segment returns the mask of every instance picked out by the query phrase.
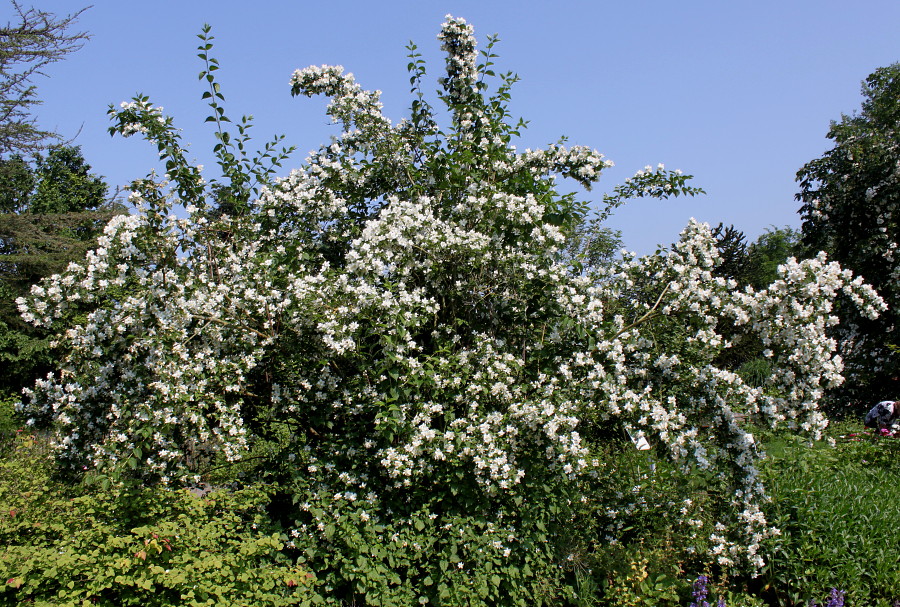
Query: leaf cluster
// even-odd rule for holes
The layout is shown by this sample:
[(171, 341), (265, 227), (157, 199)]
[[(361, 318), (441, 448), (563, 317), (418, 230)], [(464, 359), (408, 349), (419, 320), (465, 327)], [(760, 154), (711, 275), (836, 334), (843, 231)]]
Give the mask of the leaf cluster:
[(285, 551), (286, 537), (266, 516), (264, 507), (270, 498), (265, 488), (247, 488), (236, 491), (195, 492), (157, 488), (118, 492), (66, 486), (53, 478), (52, 458), (43, 438), (20, 433), (12, 450), (0, 462), (0, 567), (4, 572), (4, 583), (0, 589), (0, 600), (11, 604), (96, 605), (112, 606), (143, 605), (166, 607), (173, 605), (310, 605), (322, 602), (312, 589), (314, 578), (306, 568), (295, 566)]

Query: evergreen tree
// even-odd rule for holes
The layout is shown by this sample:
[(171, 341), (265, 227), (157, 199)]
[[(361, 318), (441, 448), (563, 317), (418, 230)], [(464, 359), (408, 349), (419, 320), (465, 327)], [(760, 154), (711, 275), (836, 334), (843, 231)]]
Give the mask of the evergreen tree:
[(104, 224), (122, 208), (107, 201), (107, 186), (100, 177), (91, 174), (78, 146), (52, 149), (46, 156), (36, 155), (33, 164), (26, 163), (19, 155), (0, 162), (0, 240), (0, 361), (3, 371), (0, 375), (0, 393), (16, 392), (50, 370), (52, 358), (49, 334), (23, 322), (19, 316), (16, 299), (25, 295), (43, 278), (64, 271), (70, 262), (82, 260), (87, 250), (93, 247)]

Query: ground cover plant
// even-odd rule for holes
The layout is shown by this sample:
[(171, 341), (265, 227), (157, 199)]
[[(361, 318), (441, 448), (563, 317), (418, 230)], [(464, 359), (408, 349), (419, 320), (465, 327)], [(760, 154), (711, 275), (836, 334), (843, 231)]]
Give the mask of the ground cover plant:
[(286, 539), (265, 513), (268, 496), (263, 488), (247, 488), (236, 491), (217, 491), (199, 497), (184, 489), (138, 488), (123, 493), (86, 491), (53, 478), (52, 454), (47, 443), (38, 437), (22, 432), (5, 444), (6, 450), (0, 464), (0, 569), (4, 576), (0, 599), (4, 604), (71, 605), (147, 605), (165, 607), (171, 605), (309, 605), (314, 595), (310, 590), (312, 574), (295, 564), (284, 551)]
[[(597, 265), (568, 236), (602, 229), (602, 219), (629, 198), (689, 195), (698, 191), (681, 172), (648, 166), (607, 196), (594, 224), (585, 203), (555, 187), (558, 176), (590, 188), (610, 162), (593, 149), (559, 143), (521, 153), (512, 144), (525, 122), (510, 119), (507, 106), (515, 76), (494, 74), (494, 38), (480, 55), (469, 23), (449, 16), (438, 35), (447, 58), (434, 109), (423, 89), (427, 69), (414, 45), (410, 46), (411, 115), (395, 125), (382, 115), (379, 99), (338, 66), (313, 66), (294, 73), (290, 91), (297, 96), (325, 95), (340, 133), (283, 180), (271, 177), (289, 152), (276, 141), (250, 156), (247, 118), (229, 132), (208, 28), (201, 35), (202, 76), (216, 132), (219, 175), (207, 181), (188, 160), (173, 120), (141, 96), (110, 110), (114, 134), (144, 136), (158, 148), (167, 173), (134, 182), (131, 200), (139, 212), (111, 220), (95, 250), (18, 301), (25, 320), (58, 331), (66, 356), (58, 370), (26, 392), (20, 410), (30, 427), (48, 433), (62, 474), (125, 497), (145, 486), (159, 489), (208, 483), (231, 488), (246, 507), (264, 506), (266, 536), (245, 538), (267, 556), (259, 574), (287, 597), (308, 589), (277, 582), (284, 570), (311, 574), (306, 600), (337, 604), (528, 605), (655, 600), (658, 605), (687, 597), (694, 571), (713, 566), (722, 576), (765, 571), (764, 546), (776, 531), (766, 518), (759, 449), (747, 421), (819, 438), (827, 423), (816, 406), (824, 391), (841, 383), (841, 358), (834, 356), (832, 301), (840, 292), (871, 317), (885, 307), (874, 291), (824, 256), (784, 263), (777, 280), (764, 289), (742, 288), (714, 272), (720, 256), (710, 227), (692, 220), (669, 251)], [(742, 334), (760, 340), (773, 372), (753, 385), (715, 363), (731, 339)], [(37, 588), (16, 580), (6, 591), (18, 601)], [(105, 587), (83, 594), (85, 600), (104, 599)], [(636, 456), (631, 440), (650, 449)], [(176, 512), (188, 503), (169, 497)]]
[(782, 535), (769, 540), (767, 559), (770, 563), (762, 576), (776, 604), (794, 604), (820, 597), (833, 587), (843, 589), (848, 605), (894, 606), (900, 601), (900, 532), (893, 522), (900, 513), (900, 490), (896, 482), (896, 463), (900, 448), (896, 438), (878, 436), (873, 432), (865, 432), (856, 424), (842, 424), (833, 432), (839, 443), (833, 448), (824, 443), (813, 447), (793, 441), (782, 441), (764, 472), (772, 499), (771, 514)]

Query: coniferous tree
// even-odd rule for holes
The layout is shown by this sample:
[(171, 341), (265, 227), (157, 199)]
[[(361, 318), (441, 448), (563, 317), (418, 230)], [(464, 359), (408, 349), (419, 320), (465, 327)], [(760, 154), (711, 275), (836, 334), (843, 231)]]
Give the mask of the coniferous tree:
[(85, 8), (61, 18), (53, 14), (33, 8), (25, 9), (15, 0), (11, 2), (17, 19), (0, 28), (0, 155), (35, 152), (60, 139), (59, 134), (39, 128), (33, 115), (34, 107), (40, 104), (34, 79), (39, 75), (45, 75), (43, 70), (49, 65), (80, 49), (89, 36), (86, 32), (72, 32), (72, 27)]

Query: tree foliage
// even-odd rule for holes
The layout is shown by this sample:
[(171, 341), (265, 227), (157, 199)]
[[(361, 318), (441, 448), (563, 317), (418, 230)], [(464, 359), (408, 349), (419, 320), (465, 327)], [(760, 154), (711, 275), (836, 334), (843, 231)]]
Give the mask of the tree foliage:
[(745, 234), (732, 225), (726, 226), (721, 223), (712, 230), (721, 259), (715, 274), (736, 280), (740, 287), (750, 286), (758, 290), (764, 289), (779, 278), (779, 267), (791, 258), (803, 258), (805, 251), (801, 248), (799, 231), (788, 227), (768, 229), (753, 242), (748, 243)]
[(897, 378), (900, 373), (900, 360), (890, 348), (900, 342), (896, 336), (900, 298), (900, 257), (898, 249), (900, 222), (900, 103), (900, 63), (875, 70), (864, 82), (862, 88), (863, 101), (860, 111), (832, 123), (827, 135), (835, 145), (821, 157), (806, 164), (797, 174), (801, 189), (797, 197), (801, 203), (803, 244), (811, 251), (822, 250), (873, 285), (888, 304), (888, 312), (875, 321), (860, 316), (853, 305), (845, 301), (837, 302), (842, 323), (836, 334), (853, 380), (835, 397), (865, 403), (894, 397), (898, 390)]
[[(59, 340), (69, 351), (58, 372), (38, 381), (21, 406), (32, 424), (50, 427), (61, 465), (104, 484), (191, 483), (223, 475), (227, 482), (266, 482), (276, 489), (269, 511), (290, 529), (293, 547), (317, 577), (317, 588), (335, 604), (553, 604), (576, 594), (569, 561), (572, 529), (588, 523), (598, 529), (597, 543), (618, 539), (649, 509), (646, 475), (623, 493), (602, 454), (630, 435), (673, 462), (680, 528), (720, 566), (761, 565), (758, 543), (772, 532), (763, 513), (755, 443), (737, 413), (818, 436), (827, 422), (816, 407), (823, 389), (841, 382), (841, 366), (823, 329), (833, 322), (828, 305), (837, 292), (847, 292), (872, 316), (882, 305), (873, 292), (822, 258), (785, 264), (776, 281), (758, 293), (714, 273), (720, 257), (709, 227), (692, 221), (669, 252), (596, 264), (604, 250), (576, 244), (601, 226), (585, 227), (590, 205), (555, 188), (555, 175), (592, 187), (610, 162), (590, 148), (559, 143), (521, 153), (512, 145), (524, 123), (508, 115), (513, 74), (494, 74), (494, 37), (480, 54), (467, 22), (448, 16), (439, 37), (447, 58), (436, 101), (447, 110), (443, 119), (422, 91), (426, 63), (410, 44), (411, 115), (395, 125), (382, 114), (379, 93), (365, 90), (340, 66), (315, 66), (294, 72), (290, 91), (297, 96), (324, 95), (339, 133), (284, 179), (269, 179), (280, 158), (271, 145), (252, 158), (225, 128), (212, 68), (204, 71), (219, 142), (214, 150), (224, 178), (207, 182), (187, 159), (173, 121), (142, 96), (111, 111), (117, 133), (145, 135), (159, 150), (168, 178), (136, 180), (132, 199), (142, 212), (112, 219), (88, 259), (36, 287), (20, 303), (24, 319), (49, 329), (69, 320), (75, 304), (96, 306)], [(761, 387), (750, 386), (714, 361), (729, 344), (716, 329), (721, 322), (744, 326), (764, 343), (775, 370)], [(628, 198), (693, 194), (687, 174), (649, 166), (604, 198), (599, 218)], [(231, 188), (229, 212), (216, 212), (223, 188)], [(688, 478), (698, 479), (707, 498), (696, 502)], [(258, 198), (242, 195), (253, 181), (260, 184)], [(201, 52), (207, 58), (210, 30), (203, 30)]]
[(779, 266), (783, 265), (790, 258), (804, 258), (804, 251), (801, 245), (800, 232), (788, 226), (768, 229), (747, 247), (747, 260), (750, 274), (747, 282), (756, 289), (764, 289), (779, 277)]
[(106, 198), (107, 186), (100, 177), (92, 174), (78, 147), (62, 147), (51, 149), (47, 155), (36, 154), (32, 163), (25, 162), (19, 155), (0, 160), (0, 174), (7, 178), (0, 181), (0, 290), (0, 359), (4, 371), (0, 387), (3, 392), (16, 392), (50, 370), (53, 358), (47, 332), (28, 325), (20, 317), (15, 301), (29, 292), (30, 288), (44, 278), (64, 271), (69, 263), (83, 260), (87, 251), (96, 245), (96, 238), (113, 215), (122, 212), (122, 208)]
[(81, 48), (90, 35), (83, 32), (73, 32), (72, 28), (84, 9), (61, 18), (53, 14), (33, 8), (26, 9), (16, 0), (10, 0), (17, 17), (0, 29), (0, 156), (16, 153), (31, 153), (46, 147), (48, 143), (61, 139), (58, 134), (40, 129), (33, 114), (34, 107), (40, 104), (37, 94), (37, 85), (33, 82), (37, 76), (45, 75), (43, 70), (49, 65), (62, 59)]

